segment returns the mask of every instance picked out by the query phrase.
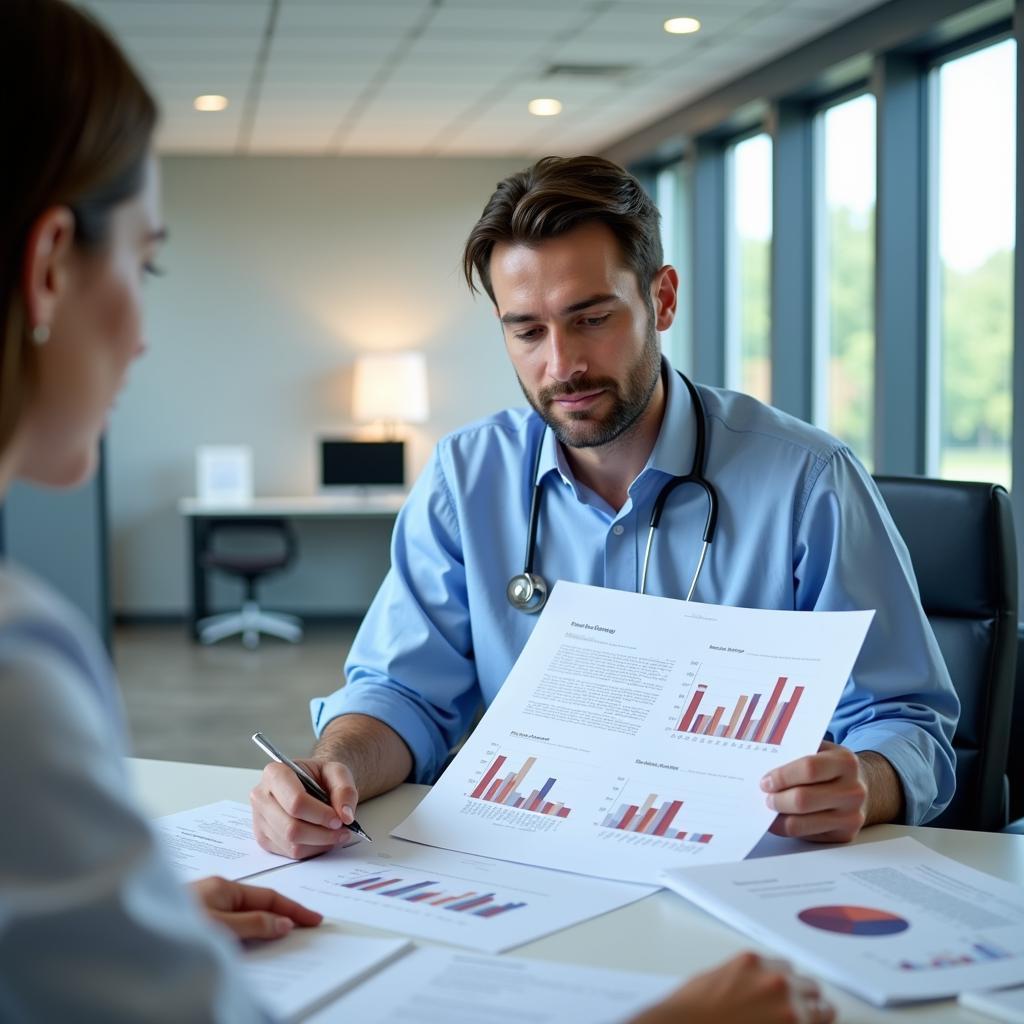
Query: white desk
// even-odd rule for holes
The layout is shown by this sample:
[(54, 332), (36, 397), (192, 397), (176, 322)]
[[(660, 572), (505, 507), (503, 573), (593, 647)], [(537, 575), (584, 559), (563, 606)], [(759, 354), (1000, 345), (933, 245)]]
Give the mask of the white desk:
[(207, 571), (201, 558), (213, 520), (270, 519), (277, 520), (308, 519), (394, 519), (408, 495), (404, 492), (388, 492), (379, 495), (351, 493), (331, 495), (256, 497), (242, 504), (204, 502), (197, 498), (182, 498), (178, 504), (178, 510), (189, 522), (192, 587), (192, 602), (190, 622), (193, 635), (197, 639), (196, 623), (209, 614)]
[(322, 517), (395, 516), (407, 497), (406, 493), (391, 492), (382, 495), (356, 494), (262, 497), (255, 497), (242, 504), (205, 502), (193, 497), (181, 499), (178, 504), (179, 513), (187, 517), (232, 518), (261, 517), (296, 518)]
[[(685, 975), (714, 965), (753, 943), (670, 892), (660, 892), (635, 904), (516, 949), (512, 954), (551, 960), (662, 973)], [(260, 774), (255, 770), (133, 759), (131, 764), (143, 805), (152, 817), (175, 812), (221, 799), (245, 800)], [(909, 835), (941, 853), (1018, 884), (1024, 884), (1024, 837), (902, 826), (877, 826), (866, 831), (859, 841), (867, 842)], [(875, 1009), (829, 986), (829, 995), (840, 1008), (840, 1020), (853, 1023), (884, 1021), (980, 1023), (987, 1020), (950, 1002), (886, 1011)], [(370, 834), (385, 833), (406, 816), (427, 791), (427, 787), (408, 785), (359, 806), (358, 817)], [(375, 929), (349, 924), (353, 932), (375, 934)], [(272, 872), (262, 880), (272, 885)]]

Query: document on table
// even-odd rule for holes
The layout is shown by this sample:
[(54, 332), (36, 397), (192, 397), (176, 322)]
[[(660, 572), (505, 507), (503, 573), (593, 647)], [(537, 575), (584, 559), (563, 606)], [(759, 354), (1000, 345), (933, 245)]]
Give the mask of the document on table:
[(495, 954), (634, 902), (656, 891), (652, 887), (612, 882), (549, 871), (408, 843), (383, 835), (373, 844), (356, 843), (311, 860), (295, 863), (259, 881), (331, 918), (355, 922)]
[(257, 844), (252, 827), (252, 813), (247, 804), (225, 800), (156, 819), (153, 824), (162, 837), (165, 851), (181, 879), (190, 881), (211, 875), (237, 880), (276, 867), (292, 863), (288, 858), (266, 852)]
[(389, 1024), (399, 1020), (406, 1024), (479, 1024), (483, 1021), (500, 1021), (504, 1024), (563, 1024), (567, 1021), (585, 1021), (589, 1024), (611, 1024), (629, 1019), (679, 986), (678, 978), (524, 959), (473, 955), (431, 947), (417, 949), (311, 1017), (308, 1024)]
[(964, 992), (960, 994), (959, 1001), (962, 1006), (991, 1018), (1013, 1024), (1024, 1024), (1024, 988), (1013, 988), (998, 991)]
[(815, 973), (879, 1006), (950, 997), (969, 989), (984, 989), (1024, 983), (1024, 890), (935, 853), (911, 838), (903, 838), (723, 865), (679, 868), (666, 872), (662, 879), (669, 887), (727, 923), (802, 964)]
[(285, 938), (252, 946), (246, 950), (242, 959), (245, 976), (256, 998), (272, 1011), (276, 1018), (288, 1024), (302, 1020), (329, 1001), (410, 950), (413, 944), (407, 940), (372, 938), (342, 934), (335, 926), (325, 922), (317, 928), (297, 929)]
[(564, 582), (558, 583), (530, 638), (494, 702), (439, 782), (393, 835), (427, 844), (619, 880), (654, 883), (663, 869), (682, 864), (739, 861), (752, 849), (775, 817), (759, 787), (763, 773), (793, 759), (817, 751), (866, 634), (873, 612), (816, 613), (756, 610), (704, 605)]

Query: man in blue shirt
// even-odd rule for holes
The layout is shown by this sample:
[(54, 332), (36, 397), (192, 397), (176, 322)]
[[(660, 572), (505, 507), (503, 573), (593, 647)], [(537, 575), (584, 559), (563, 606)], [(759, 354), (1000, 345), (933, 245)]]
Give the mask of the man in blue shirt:
[[(344, 840), (357, 802), (408, 780), (431, 782), (483, 703), (492, 701), (537, 621), (506, 600), (508, 578), (522, 570), (535, 479), (541, 482), (535, 570), (545, 577), (639, 591), (651, 507), (666, 480), (689, 472), (694, 461), (696, 410), (682, 379), (660, 355), (658, 332), (668, 329), (677, 311), (678, 275), (662, 262), (657, 210), (632, 176), (607, 160), (548, 158), (500, 183), (467, 241), (464, 269), (492, 298), (511, 362), (531, 409), (504, 411), (442, 439), (397, 520), (391, 569), (360, 629), (346, 665), (347, 686), (311, 705), (319, 743), (307, 765), (331, 792), (333, 808), (307, 797), (290, 771), (271, 764), (253, 794), (255, 831), (265, 847), (290, 856), (311, 856)], [(954, 786), (953, 732), (960, 707), (920, 602), (906, 550), (866, 471), (841, 441), (744, 395), (703, 387), (708, 437), (706, 474), (719, 495), (718, 531), (699, 576), (693, 599), (714, 604), (797, 610), (878, 609), (861, 654), (820, 751), (769, 773), (761, 782), (779, 834), (829, 841), (850, 840), (866, 822), (927, 822), (949, 802)], [(668, 498), (652, 552), (646, 592), (684, 599), (697, 566), (707, 507), (703, 491), (681, 486)]]

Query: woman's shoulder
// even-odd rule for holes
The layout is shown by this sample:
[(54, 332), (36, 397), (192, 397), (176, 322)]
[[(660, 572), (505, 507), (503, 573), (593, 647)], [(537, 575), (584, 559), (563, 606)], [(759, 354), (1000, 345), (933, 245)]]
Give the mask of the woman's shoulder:
[(11, 704), (52, 702), (60, 695), (76, 704), (84, 700), (92, 704), (119, 734), (121, 729), (121, 710), (109, 659), (100, 641), (81, 612), (44, 582), (19, 569), (4, 565), (0, 569), (0, 705), (12, 712)]

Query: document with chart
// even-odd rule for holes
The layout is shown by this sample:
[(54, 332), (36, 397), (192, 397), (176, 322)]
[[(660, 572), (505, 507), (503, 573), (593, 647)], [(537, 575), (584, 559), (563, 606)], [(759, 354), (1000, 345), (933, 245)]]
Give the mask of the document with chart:
[(349, 921), (491, 953), (501, 952), (639, 900), (655, 891), (652, 887), (567, 875), (401, 841), (381, 835), (373, 845), (357, 842), (319, 857), (296, 863), (261, 877), (257, 884), (266, 885), (331, 918)]
[(743, 859), (775, 818), (759, 785), (764, 772), (817, 750), (870, 625), (873, 612), (783, 612), (712, 606), (563, 582), (557, 583), (532, 635), (492, 705), (437, 785), (393, 834), (425, 844), (619, 880), (656, 884), (662, 869), (692, 863), (719, 863)]
[(1020, 888), (947, 858), (908, 837), (717, 866), (675, 869), (663, 876), (669, 887), (720, 919), (791, 958), (820, 976), (880, 1006), (949, 997), (966, 990), (1024, 984), (1024, 893)]

